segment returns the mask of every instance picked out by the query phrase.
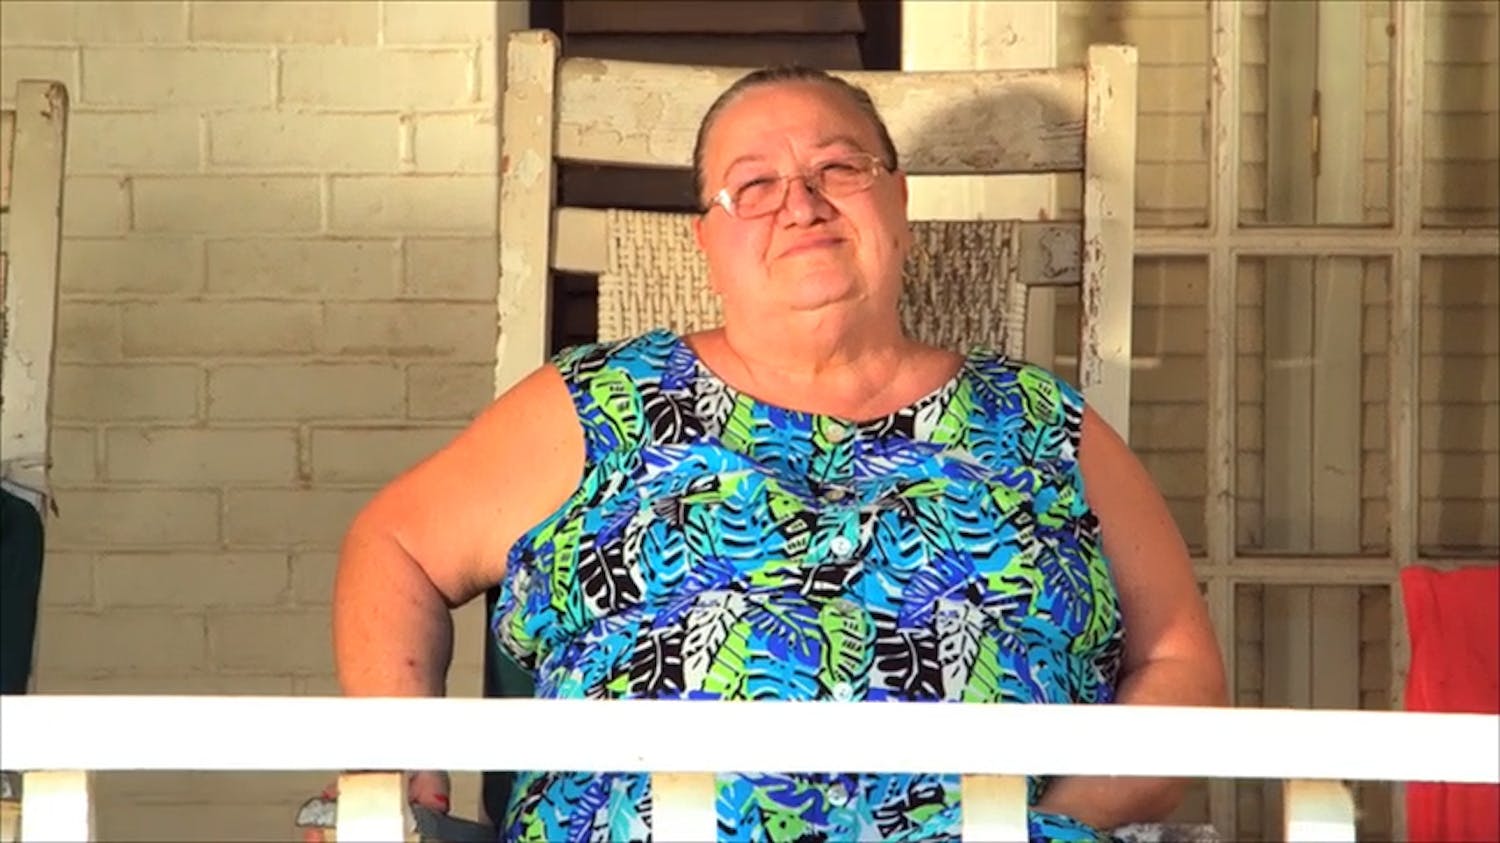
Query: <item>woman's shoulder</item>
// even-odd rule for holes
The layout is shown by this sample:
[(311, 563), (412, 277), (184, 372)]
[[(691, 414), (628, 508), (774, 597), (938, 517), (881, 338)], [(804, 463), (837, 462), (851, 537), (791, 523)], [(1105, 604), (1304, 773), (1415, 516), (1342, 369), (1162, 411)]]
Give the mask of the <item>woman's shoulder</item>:
[(573, 345), (565, 348), (554, 355), (551, 362), (569, 383), (588, 380), (605, 371), (622, 371), (626, 374), (639, 377), (666, 366), (680, 345), (677, 335), (665, 329), (656, 329), (633, 337)]
[(1046, 420), (1060, 423), (1070, 421), (1075, 425), (1080, 421), (1085, 404), (1082, 393), (1063, 376), (1041, 365), (991, 349), (982, 347), (971, 350), (966, 357), (966, 368), (976, 379), (986, 392), (1001, 398), (1021, 397), (1023, 407), (1031, 413), (1042, 416)]

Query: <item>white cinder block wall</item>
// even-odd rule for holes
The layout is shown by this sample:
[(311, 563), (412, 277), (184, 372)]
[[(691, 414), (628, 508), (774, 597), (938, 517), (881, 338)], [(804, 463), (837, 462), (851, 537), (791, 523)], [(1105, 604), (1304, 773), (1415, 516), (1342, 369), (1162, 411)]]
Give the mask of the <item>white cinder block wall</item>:
[[(495, 343), (498, 52), (506, 31), (525, 25), (525, 3), (490, 0), (466, 2), (73, 2), (0, 2), (0, 93), (9, 105), (18, 78), (61, 79), (72, 96), (53, 439), (58, 516), (49, 529), (36, 683), (40, 692), (321, 694), (335, 691), (329, 640), (330, 587), (337, 543), (352, 515), (376, 488), (452, 435), (489, 400)], [(324, 784), (325, 775), (120, 774), (100, 777), (99, 829), (103, 840), (291, 839), (294, 807)], [(473, 633), (457, 657), (457, 693), (478, 693), (481, 656)], [(459, 808), (472, 814), (478, 787), (465, 780), (456, 795)], [(288, 724), (314, 741), (317, 724)]]

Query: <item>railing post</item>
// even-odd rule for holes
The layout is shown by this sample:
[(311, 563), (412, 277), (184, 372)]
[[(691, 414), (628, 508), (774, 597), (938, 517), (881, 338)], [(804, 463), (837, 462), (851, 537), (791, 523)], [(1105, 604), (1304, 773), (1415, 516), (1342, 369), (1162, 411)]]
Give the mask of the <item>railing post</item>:
[(961, 839), (964, 843), (991, 842), (1024, 843), (1029, 840), (1027, 793), (1027, 780), (1021, 776), (971, 775), (961, 777)]
[(1285, 821), (1285, 840), (1291, 843), (1349, 843), (1355, 841), (1355, 807), (1349, 790), (1342, 782), (1323, 780), (1288, 780), (1283, 783), (1283, 801)]
[(345, 773), (339, 777), (336, 822), (336, 840), (341, 841), (359, 841), (363, 843), (402, 843), (409, 839), (408, 831), (413, 828), (404, 773), (396, 772)]
[(716, 778), (713, 773), (651, 773), (652, 822), (652, 839), (658, 843), (692, 843), (717, 839)]
[(93, 786), (93, 774), (87, 771), (39, 771), (24, 773), (22, 786), (20, 836), (21, 841), (95, 841)]

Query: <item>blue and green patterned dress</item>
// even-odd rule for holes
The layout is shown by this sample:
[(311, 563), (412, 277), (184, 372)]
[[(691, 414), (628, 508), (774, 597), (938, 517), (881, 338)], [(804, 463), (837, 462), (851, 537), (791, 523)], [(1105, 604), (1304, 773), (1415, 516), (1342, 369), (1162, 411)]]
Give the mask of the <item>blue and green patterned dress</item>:
[[(556, 357), (583, 428), (587, 460), (579, 487), (559, 509), (515, 544), (492, 623), (502, 648), (534, 674), (538, 697), (918, 701), (966, 703), (1111, 702), (1124, 640), (1117, 595), (1076, 463), (1083, 403), (1075, 390), (1040, 368), (974, 351), (951, 381), (893, 415), (859, 423), (771, 406), (734, 390), (708, 370), (679, 336), (658, 330), (627, 342), (576, 347)], [(962, 815), (956, 775), (721, 774), (717, 794), (720, 839), (739, 841), (956, 839)], [(537, 772), (518, 775), (503, 825), (504, 839), (530, 841), (640, 840), (649, 837), (650, 795), (645, 775)], [(1070, 818), (1032, 811), (1032, 840), (1108, 839)], [(872, 734), (871, 740), (897, 742), (910, 737)], [(1046, 781), (1031, 781), (1033, 803)], [(1003, 752), (1005, 735), (986, 736)]]

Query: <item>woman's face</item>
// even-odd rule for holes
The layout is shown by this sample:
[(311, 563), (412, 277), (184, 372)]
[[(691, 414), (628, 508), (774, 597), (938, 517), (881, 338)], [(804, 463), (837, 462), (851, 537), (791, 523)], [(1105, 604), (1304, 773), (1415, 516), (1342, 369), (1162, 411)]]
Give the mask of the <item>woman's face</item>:
[[(888, 307), (893, 313), (899, 301), (902, 267), (910, 238), (905, 212), (906, 190), (904, 175), (881, 170), (868, 190), (830, 199), (811, 191), (801, 178), (788, 179), (786, 201), (780, 210), (756, 219), (738, 219), (717, 205), (695, 222), (695, 233), (709, 263), (711, 284), (722, 297), (726, 320), (853, 305), (855, 310)], [(726, 185), (739, 185), (756, 178), (809, 172), (828, 160), (861, 152), (884, 160), (875, 126), (847, 96), (824, 83), (799, 81), (764, 85), (749, 89), (723, 109), (709, 131), (703, 157), (704, 181), (710, 196)]]

